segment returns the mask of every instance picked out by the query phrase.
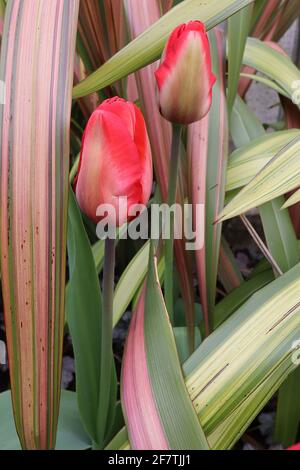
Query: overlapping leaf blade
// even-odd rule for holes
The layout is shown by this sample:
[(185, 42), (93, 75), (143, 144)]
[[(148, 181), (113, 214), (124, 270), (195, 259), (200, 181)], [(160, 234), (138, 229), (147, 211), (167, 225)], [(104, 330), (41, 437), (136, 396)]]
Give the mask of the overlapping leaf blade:
[[(297, 362), (291, 359), (299, 353), (300, 315), (300, 264), (257, 292), (211, 335), (200, 346), (183, 366), (187, 388), (195, 406), (198, 411), (198, 416), (212, 448), (223, 449), (232, 447), (239, 437), (276, 391), (289, 374), (297, 368)], [(109, 445), (110, 449), (129, 448), (126, 431), (122, 430)]]
[(237, 215), (241, 214), (254, 207), (259, 206), (298, 187), (300, 178), (299, 156), (300, 146), (300, 137), (297, 136), (282, 148), (257, 174), (238, 194), (224, 209), (219, 216), (219, 220), (224, 220)]
[(123, 361), (122, 384), (122, 399), (131, 445), (136, 449), (204, 449), (208, 448), (206, 440), (185, 387), (172, 330), (169, 320), (159, 282), (156, 265), (156, 259), (150, 249), (149, 267), (147, 281), (132, 320), (128, 337)]
[(157, 59), (161, 53), (168, 36), (172, 30), (180, 23), (195, 19), (198, 19), (205, 23), (207, 29), (210, 29), (241, 9), (247, 5), (253, 2), (253, 0), (224, 0), (221, 2), (218, 0), (211, 0), (205, 3), (200, 0), (185, 0), (172, 9), (167, 13), (156, 23), (109, 60), (103, 66), (74, 88), (74, 97), (76, 98), (90, 93), (103, 88)]

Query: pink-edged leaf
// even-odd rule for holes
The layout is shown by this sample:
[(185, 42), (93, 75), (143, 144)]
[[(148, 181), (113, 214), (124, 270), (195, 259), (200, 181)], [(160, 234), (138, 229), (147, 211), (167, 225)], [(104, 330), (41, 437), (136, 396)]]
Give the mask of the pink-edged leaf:
[(110, 56), (114, 54), (124, 46), (126, 42), (126, 26), (124, 10), (123, 0), (104, 0), (104, 5), (103, 5), (105, 13), (106, 27), (108, 39), (107, 38)]
[(161, 10), (162, 14), (164, 14), (170, 10), (173, 6), (174, 0), (157, 0), (159, 6)]
[[(157, 102), (155, 78), (154, 73), (158, 65), (158, 61), (140, 70), (135, 73), (137, 87), (142, 107), (146, 122), (151, 145), (153, 153), (154, 165), (156, 175), (163, 200), (166, 201), (167, 197), (169, 164), (169, 159), (171, 144), (171, 124), (160, 115)], [(136, 0), (125, 0), (125, 9), (132, 38), (136, 37), (140, 34), (160, 17), (160, 12), (156, 0), (139, 0), (139, 8), (136, 8)], [(185, 301), (185, 311), (188, 325), (191, 332), (194, 325), (194, 296), (192, 287), (191, 272), (189, 268), (183, 240), (175, 240), (174, 243), (176, 260), (182, 293)], [(177, 195), (178, 201), (183, 201), (183, 192), (182, 185), (179, 184), (179, 189)]]
[(79, 18), (78, 25), (78, 33), (89, 60), (91, 67), (91, 71), (96, 69), (109, 58), (109, 47), (104, 28), (100, 7), (100, 2), (97, 0), (85, 0), (80, 2)]
[[(78, 99), (77, 102), (81, 110), (86, 121), (87, 121), (92, 113), (99, 103), (99, 99), (96, 93), (93, 93), (85, 97)], [(75, 56), (74, 71), (74, 84), (78, 83), (86, 77), (86, 74), (83, 63), (80, 57), (77, 55)]]
[(1, 271), (12, 396), (16, 427), (23, 448), (30, 449), (54, 448), (59, 407), (64, 321), (64, 305), (69, 157), (69, 131), (73, 66), (79, 0), (38, 0), (14, 0), (7, 3), (1, 56), (0, 79), (6, 82), (6, 98), (4, 106), (0, 106), (1, 138)]
[(195, 252), (199, 288), (202, 307), (207, 333), (209, 330), (210, 316), (214, 313), (215, 299), (221, 230), (221, 226), (213, 223), (220, 208), (224, 206), (225, 184), (224, 178), (227, 161), (228, 145), (228, 121), (226, 104), (223, 36), (221, 32), (216, 29), (209, 33), (213, 64), (213, 71), (217, 78), (216, 84), (213, 91), (213, 101), (211, 109), (207, 117), (203, 120), (188, 127), (188, 150), (192, 190), (192, 202), (195, 211), (196, 204), (205, 204), (205, 220), (196, 224), (203, 223), (205, 231), (205, 242), (203, 248)]
[(122, 400), (127, 424), (127, 428), (131, 443), (132, 449), (154, 449), (165, 450), (169, 449), (168, 443), (160, 420), (154, 399), (148, 372), (145, 347), (144, 326), (144, 314), (146, 287), (145, 285), (142, 292), (132, 319), (124, 353), (122, 376)]
[[(78, 40), (79, 47), (78, 48), (88, 72), (92, 72), (105, 62), (121, 48), (126, 44), (126, 26), (124, 13), (123, 0), (104, 0), (100, 2), (99, 0), (85, 0), (80, 2), (78, 31), (79, 35)], [(108, 86), (106, 90), (108, 95), (113, 94)], [(119, 83), (116, 87), (120, 95)]]
[(278, 9), (281, 3), (281, 0), (268, 0), (254, 27), (252, 33), (251, 31), (251, 36), (265, 40), (271, 40), (273, 36), (275, 30), (282, 14), (282, 9)]
[(147, 280), (131, 322), (123, 360), (122, 380), (121, 384), (123, 408), (131, 446), (135, 449), (165, 450), (170, 449), (208, 449), (208, 445), (199, 421), (185, 385), (172, 330), (158, 278), (156, 259), (151, 246)]
[(231, 291), (240, 286), (243, 282), (243, 278), (233, 254), (227, 242), (223, 236), (221, 240), (219, 260), (218, 275), (221, 282), (227, 293), (231, 292)]
[(299, 4), (297, 0), (285, 0), (285, 2), (282, 9), (282, 13), (279, 21), (273, 34), (272, 39), (275, 41), (279, 41), (280, 39), (297, 19), (299, 18)]

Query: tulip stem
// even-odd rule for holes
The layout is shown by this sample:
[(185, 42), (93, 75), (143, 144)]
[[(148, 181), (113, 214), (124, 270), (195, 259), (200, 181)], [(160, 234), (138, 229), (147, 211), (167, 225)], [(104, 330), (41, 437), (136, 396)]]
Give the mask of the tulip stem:
[[(170, 237), (166, 240), (165, 247), (165, 277), (164, 282), (166, 306), (172, 324), (174, 319), (173, 302), (173, 274), (174, 252), (173, 248), (174, 242), (174, 211), (170, 211)], [(176, 194), (180, 153), (180, 145), (182, 129), (182, 125), (174, 124), (172, 126), (172, 143), (170, 160), (169, 173), (168, 198), (168, 204), (170, 208), (176, 202)]]
[[(115, 239), (105, 238), (105, 246), (103, 272), (102, 308), (102, 323), (101, 366), (100, 397), (99, 403), (103, 414), (102, 415), (101, 419), (103, 424), (100, 442), (103, 442), (105, 435), (105, 429), (107, 424), (106, 420), (108, 416), (111, 397), (111, 378), (113, 374), (112, 334), (113, 324), (113, 307), (114, 285), (115, 253)], [(102, 416), (105, 412), (107, 416)]]

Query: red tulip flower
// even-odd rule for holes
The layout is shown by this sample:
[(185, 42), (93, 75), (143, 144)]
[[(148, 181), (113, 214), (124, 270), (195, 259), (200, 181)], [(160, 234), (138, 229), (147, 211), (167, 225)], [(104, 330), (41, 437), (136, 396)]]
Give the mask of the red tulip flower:
[(165, 48), (160, 65), (155, 74), (157, 82), (159, 94), (159, 103), (161, 114), (168, 120), (174, 123), (181, 124), (189, 124), (203, 118), (208, 112), (211, 106), (212, 100), (212, 88), (216, 80), (212, 70), (210, 47), (204, 24), (199, 21), (190, 21), (189, 23), (179, 25), (171, 34)]
[(150, 145), (143, 116), (140, 110), (132, 103), (116, 97), (104, 101), (92, 114), (87, 124), (83, 138), (78, 172), (75, 184), (78, 203), (83, 212), (94, 221), (97, 222), (102, 218), (96, 215), (98, 206), (109, 203), (115, 209), (117, 226), (121, 226), (128, 219), (128, 212), (119, 217), (119, 199), (127, 196), (127, 209), (136, 204), (146, 204), (150, 196), (152, 185), (152, 161)]

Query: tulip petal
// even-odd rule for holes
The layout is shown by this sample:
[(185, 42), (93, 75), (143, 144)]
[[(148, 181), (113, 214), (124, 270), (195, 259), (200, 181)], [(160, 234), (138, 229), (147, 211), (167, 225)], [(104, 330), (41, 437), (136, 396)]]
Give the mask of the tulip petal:
[(212, 87), (215, 82), (215, 78), (211, 70), (211, 62), (209, 42), (206, 34), (205, 27), (200, 21), (193, 21), (186, 24), (180, 25), (172, 33), (166, 47), (162, 58), (162, 62), (155, 74), (159, 91), (159, 102), (162, 115), (170, 121), (184, 124), (188, 124), (199, 120), (205, 117), (210, 108), (212, 99)]
[[(76, 195), (81, 209), (95, 222), (101, 219), (97, 214), (97, 208), (102, 204), (110, 204), (115, 210), (115, 214), (112, 214), (112, 222), (116, 221), (117, 225), (122, 225), (126, 220), (131, 205), (146, 203), (149, 199), (152, 187), (152, 159), (149, 141), (143, 117), (138, 108), (132, 103), (127, 102), (123, 99), (117, 97), (104, 101), (92, 115), (87, 125), (82, 144), (82, 149), (76, 185)], [(127, 209), (121, 216), (119, 212), (119, 205), (125, 203), (119, 198), (127, 198)]]

